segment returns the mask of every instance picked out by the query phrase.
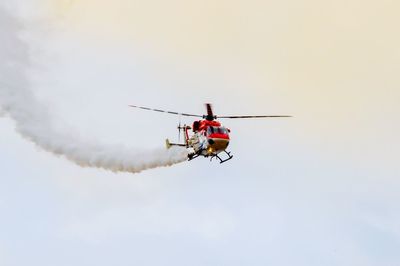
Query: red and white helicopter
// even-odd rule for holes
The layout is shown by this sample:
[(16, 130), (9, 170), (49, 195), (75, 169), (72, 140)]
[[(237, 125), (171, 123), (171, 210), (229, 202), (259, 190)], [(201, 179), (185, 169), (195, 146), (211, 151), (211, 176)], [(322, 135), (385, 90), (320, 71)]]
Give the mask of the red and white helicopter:
[[(218, 116), (214, 115), (211, 104), (207, 103), (206, 104), (207, 115), (199, 115), (169, 111), (133, 105), (128, 105), (131, 107), (152, 111), (166, 113), (180, 116), (197, 117), (201, 119), (194, 121), (192, 127), (186, 125), (182, 126), (179, 122), (178, 130), (180, 135), (182, 130), (184, 137), (184, 143), (171, 143), (167, 138), (166, 143), (167, 148), (174, 146), (186, 147), (188, 150), (188, 161), (192, 160), (200, 156), (206, 157), (211, 157), (211, 160), (217, 158), (221, 164), (233, 158), (230, 152), (226, 151), (230, 141), (229, 133), (232, 131), (224, 126), (216, 119), (239, 119), (262, 118), (273, 118), (292, 117), (287, 115), (263, 115), (227, 116)], [(224, 159), (220, 157), (221, 152), (226, 155)], [(188, 133), (192, 130), (191, 134)]]

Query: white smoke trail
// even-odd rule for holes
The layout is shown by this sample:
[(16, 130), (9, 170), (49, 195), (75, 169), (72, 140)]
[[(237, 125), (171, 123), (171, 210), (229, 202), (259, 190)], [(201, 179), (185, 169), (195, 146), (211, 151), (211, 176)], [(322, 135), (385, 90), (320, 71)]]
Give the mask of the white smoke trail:
[(95, 167), (117, 172), (129, 172), (136, 173), (148, 169), (172, 165), (186, 160), (187, 154), (185, 149), (168, 149), (163, 148), (149, 151), (140, 151), (122, 146), (110, 146), (83, 139), (76, 134), (58, 129), (46, 109), (36, 99), (30, 88), (26, 73), (29, 67), (29, 45), (20, 38), (22, 24), (14, 17), (10, 15), (0, 7), (0, 109), (16, 122), (16, 131), (40, 147), (56, 155), (62, 156), (83, 167)]

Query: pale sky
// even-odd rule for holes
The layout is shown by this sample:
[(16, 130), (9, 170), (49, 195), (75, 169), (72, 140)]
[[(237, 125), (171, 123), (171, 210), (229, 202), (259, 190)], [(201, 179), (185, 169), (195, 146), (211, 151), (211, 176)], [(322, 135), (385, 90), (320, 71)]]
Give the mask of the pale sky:
[[(31, 89), (58, 123), (72, 129), (77, 135), (111, 144), (122, 144), (133, 149), (162, 147), (166, 137), (176, 141), (178, 117), (129, 109), (128, 103), (199, 114), (204, 112), (203, 102), (213, 102), (216, 114), (292, 114), (293, 119), (245, 121), (223, 121), (232, 131), (230, 148), (235, 158), (223, 165), (203, 159), (135, 174), (116, 174), (101, 170), (82, 168), (40, 149), (16, 133), (14, 122), (7, 116), (0, 118), (0, 229), (0, 266), (135, 265), (357, 265), (370, 266), (397, 265), (400, 260), (400, 194), (399, 140), (400, 58), (399, 3), (394, 1), (241, 1), (172, 1), (2, 0), (0, 30), (13, 30), (28, 42), (30, 63), (27, 74), (32, 83)], [(4, 35), (0, 35), (0, 49), (10, 49)], [(22, 29), (15, 28), (15, 20), (23, 25)]]

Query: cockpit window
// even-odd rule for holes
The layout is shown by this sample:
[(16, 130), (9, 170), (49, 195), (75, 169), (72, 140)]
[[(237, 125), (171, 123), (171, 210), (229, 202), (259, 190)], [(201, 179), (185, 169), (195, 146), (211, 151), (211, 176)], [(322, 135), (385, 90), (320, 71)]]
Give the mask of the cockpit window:
[(227, 129), (225, 127), (221, 127), (219, 128), (221, 133), (224, 134), (228, 134)]
[(224, 127), (215, 127), (209, 126), (211, 127), (208, 127), (207, 133), (208, 135), (216, 133), (221, 134), (228, 134), (228, 130)]

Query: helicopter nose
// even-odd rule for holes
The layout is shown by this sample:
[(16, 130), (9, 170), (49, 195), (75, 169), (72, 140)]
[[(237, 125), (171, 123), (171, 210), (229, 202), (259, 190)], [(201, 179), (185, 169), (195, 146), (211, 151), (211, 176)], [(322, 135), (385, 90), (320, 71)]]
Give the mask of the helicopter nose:
[(213, 139), (209, 139), (208, 142), (212, 148), (213, 150), (217, 151), (221, 151), (225, 150), (228, 146), (229, 145), (229, 141), (228, 139), (212, 138)]

